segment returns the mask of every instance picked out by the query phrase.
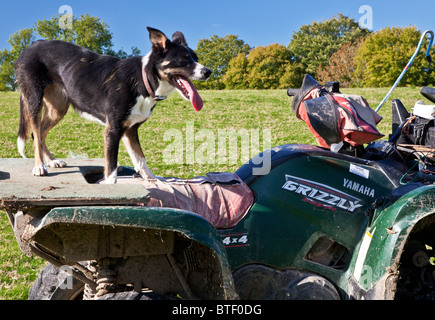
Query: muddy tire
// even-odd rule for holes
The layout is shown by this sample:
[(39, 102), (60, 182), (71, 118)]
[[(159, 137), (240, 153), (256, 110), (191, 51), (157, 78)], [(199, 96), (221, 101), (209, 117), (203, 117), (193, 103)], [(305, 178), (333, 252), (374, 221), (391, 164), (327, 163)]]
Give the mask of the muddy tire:
[(40, 271), (35, 282), (30, 289), (29, 292), (28, 300), (81, 300), (84, 289), (84, 284), (80, 281), (60, 270), (49, 263), (44, 269)]
[(290, 296), (292, 300), (340, 300), (340, 296), (338, 292), (335, 288), (329, 281), (322, 277), (315, 275), (309, 275), (298, 279), (293, 283), (290, 288)]
[[(29, 292), (28, 300), (83, 300), (84, 285), (83, 283), (66, 273), (56, 268), (49, 263), (44, 269), (40, 271), (35, 282), (30, 289)], [(141, 293), (132, 291), (127, 292), (111, 293), (103, 296), (98, 300), (166, 300), (162, 296), (152, 292), (145, 292)]]
[(163, 297), (155, 293), (151, 292), (142, 293), (131, 291), (127, 291), (129, 292), (112, 293), (104, 295), (100, 298), (97, 300), (165, 300)]
[(399, 274), (396, 293), (395, 300), (427, 300), (431, 301), (435, 300), (435, 243), (434, 239), (435, 229), (435, 213), (417, 222), (408, 238), (401, 257), (398, 270)]

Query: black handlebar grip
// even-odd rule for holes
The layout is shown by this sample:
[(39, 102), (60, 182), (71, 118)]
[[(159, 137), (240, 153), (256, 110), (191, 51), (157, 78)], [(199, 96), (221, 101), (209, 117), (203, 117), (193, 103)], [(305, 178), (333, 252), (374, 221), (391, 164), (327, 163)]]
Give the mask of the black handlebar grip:
[(301, 89), (295, 89), (289, 88), (287, 91), (287, 95), (291, 97), (291, 96), (295, 96), (299, 91)]

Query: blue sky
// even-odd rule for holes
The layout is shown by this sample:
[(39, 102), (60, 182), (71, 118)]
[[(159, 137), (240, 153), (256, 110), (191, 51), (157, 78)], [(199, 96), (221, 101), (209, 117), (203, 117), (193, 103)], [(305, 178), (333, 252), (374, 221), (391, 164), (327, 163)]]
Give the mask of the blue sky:
[(228, 34), (234, 34), (253, 47), (264, 46), (274, 43), (286, 45), (290, 42), (292, 34), (305, 24), (328, 19), (340, 13), (358, 20), (365, 14), (358, 12), (361, 6), (368, 5), (372, 8), (373, 18), (373, 30), (377, 30), (390, 26), (416, 26), (419, 30), (435, 29), (435, 0), (398, 0), (394, 1), (340, 0), (329, 1), (307, 0), (220, 0), (216, 1), (202, 0), (189, 1), (159, 0), (147, 1), (131, 0), (108, 0), (104, 1), (64, 0), (60, 1), (52, 0), (30, 1), (17, 0), (9, 1), (1, 0), (0, 11), (0, 49), (11, 48), (7, 42), (10, 35), (22, 28), (32, 27), (37, 20), (48, 19), (59, 13), (59, 8), (63, 5), (70, 5), (74, 15), (88, 14), (99, 17), (108, 24), (113, 35), (114, 47), (129, 52), (132, 46), (136, 46), (145, 54), (150, 48), (146, 26), (150, 26), (161, 30), (169, 37), (176, 31), (182, 31), (191, 47), (195, 49), (198, 41), (216, 34), (222, 37)]

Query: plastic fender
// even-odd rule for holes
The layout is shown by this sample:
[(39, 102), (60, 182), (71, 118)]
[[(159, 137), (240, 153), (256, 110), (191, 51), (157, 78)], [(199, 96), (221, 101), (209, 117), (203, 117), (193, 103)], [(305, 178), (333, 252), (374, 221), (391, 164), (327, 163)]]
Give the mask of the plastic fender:
[(398, 273), (397, 271), (402, 252), (409, 235), (417, 222), (426, 217), (435, 213), (435, 186), (425, 186), (414, 190), (406, 194), (390, 206), (379, 212), (376, 218), (369, 226), (360, 243), (359, 251), (355, 262), (353, 276), (359, 286), (365, 290), (371, 290), (382, 292), (383, 297), (377, 296), (382, 299), (386, 298), (392, 294), (387, 292), (388, 287), (390, 291), (394, 291), (394, 283), (397, 278)]
[[(64, 243), (59, 247), (64, 249), (71, 241), (80, 242), (79, 247), (82, 243), (81, 255), (87, 252), (95, 252), (87, 248), (98, 246), (98, 241), (94, 238), (99, 229), (113, 229), (119, 227), (123, 228), (131, 233), (150, 230), (150, 232), (168, 231), (181, 234), (210, 248), (218, 258), (220, 266), (222, 279), (227, 298), (232, 299), (235, 294), (232, 277), (225, 248), (215, 228), (204, 218), (194, 213), (178, 209), (132, 206), (114, 206), (106, 207), (96, 206), (94, 207), (74, 207), (54, 208), (41, 219), (38, 224), (34, 224), (27, 234), (29, 241), (33, 241), (55, 252), (56, 245), (51, 249), (52, 243)], [(61, 234), (55, 230), (60, 224), (65, 232)], [(157, 246), (165, 240), (156, 241)], [(82, 256), (87, 260), (95, 258)], [(73, 239), (68, 238), (68, 234), (73, 235)], [(85, 233), (87, 227), (91, 232)], [(160, 233), (165, 236), (166, 233)]]

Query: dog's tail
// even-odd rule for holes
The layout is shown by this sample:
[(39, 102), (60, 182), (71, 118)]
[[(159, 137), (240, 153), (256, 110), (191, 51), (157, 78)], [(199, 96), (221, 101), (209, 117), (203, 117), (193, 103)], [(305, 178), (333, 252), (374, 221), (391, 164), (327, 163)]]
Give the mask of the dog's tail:
[(29, 123), (27, 114), (28, 114), (25, 109), (23, 99), (21, 95), (20, 100), (20, 119), (18, 135), (17, 142), (18, 151), (23, 158), (27, 158), (24, 152), (25, 144), (30, 132)]

